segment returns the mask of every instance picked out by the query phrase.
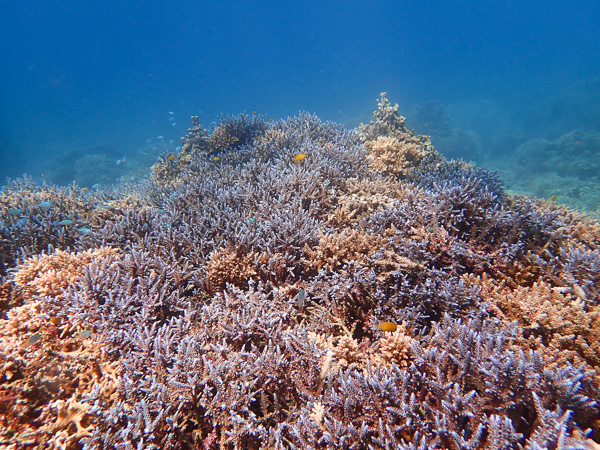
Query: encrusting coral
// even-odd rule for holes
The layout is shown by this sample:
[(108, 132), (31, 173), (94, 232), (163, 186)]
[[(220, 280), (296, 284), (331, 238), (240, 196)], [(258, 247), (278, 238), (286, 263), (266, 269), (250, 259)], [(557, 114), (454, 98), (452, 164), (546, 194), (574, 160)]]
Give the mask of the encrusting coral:
[(0, 239), (0, 357), (0, 445), (16, 448), (21, 445), (51, 448), (244, 449), (272, 448), (447, 449), (597, 448), (600, 438), (600, 391), (599, 338), (600, 226), (585, 216), (549, 202), (505, 194), (498, 176), (469, 163), (444, 159), (425, 136), (415, 136), (395, 106), (382, 94), (372, 122), (353, 131), (308, 114), (268, 123), (258, 116), (232, 116), (206, 131), (195, 117), (180, 152), (161, 156), (146, 181), (89, 191), (38, 184), (29, 178), (13, 182), (0, 193), (2, 232)]

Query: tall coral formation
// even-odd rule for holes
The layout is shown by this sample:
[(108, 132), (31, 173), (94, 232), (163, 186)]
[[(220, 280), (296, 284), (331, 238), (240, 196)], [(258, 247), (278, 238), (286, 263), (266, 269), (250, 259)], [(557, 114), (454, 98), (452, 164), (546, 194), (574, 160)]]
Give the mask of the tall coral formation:
[(372, 170), (378, 173), (399, 178), (408, 178), (416, 168), (442, 162), (443, 158), (432, 145), (428, 136), (420, 135), (416, 136), (412, 130), (408, 130), (405, 125), (405, 118), (399, 114), (399, 108), (398, 104), (391, 105), (386, 93), (382, 93), (378, 102), (378, 110), (373, 113), (375, 120), (366, 125), (361, 124), (359, 128), (359, 136), (369, 151), (369, 164)]

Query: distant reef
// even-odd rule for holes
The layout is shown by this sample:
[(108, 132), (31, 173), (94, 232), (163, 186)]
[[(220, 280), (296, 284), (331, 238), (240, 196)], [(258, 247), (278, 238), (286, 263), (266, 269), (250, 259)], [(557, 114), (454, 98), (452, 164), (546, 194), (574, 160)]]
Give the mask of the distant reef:
[(600, 223), (548, 200), (506, 194), (497, 175), (467, 162), (446, 160), (431, 144), (429, 138), (407, 129), (397, 107), (382, 93), (372, 121), (351, 130), (308, 114), (270, 122), (255, 114), (225, 117), (208, 131), (195, 118), (178, 151), (161, 155), (143, 181), (89, 189), (36, 182), (27, 177), (9, 182), (0, 192), (0, 448), (121, 449), (600, 449)]

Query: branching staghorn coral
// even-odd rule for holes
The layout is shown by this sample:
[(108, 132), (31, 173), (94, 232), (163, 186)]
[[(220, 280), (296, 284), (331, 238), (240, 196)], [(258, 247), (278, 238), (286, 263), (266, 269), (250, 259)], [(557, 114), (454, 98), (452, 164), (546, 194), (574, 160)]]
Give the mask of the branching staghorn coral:
[[(1, 440), (12, 445), (27, 439), (53, 447), (120, 448), (381, 448), (422, 449), (592, 447), (599, 441), (597, 343), (598, 224), (554, 204), (505, 195), (497, 175), (467, 163), (443, 160), (425, 137), (414, 136), (394, 106), (383, 95), (374, 121), (357, 132), (307, 114), (266, 124), (256, 117), (227, 118), (209, 133), (195, 119), (180, 154), (164, 156), (159, 177), (82, 196), (92, 230), (58, 246), (56, 232), (35, 235), (39, 249), (28, 252), (20, 270), (5, 272), (0, 293), (7, 320), (2, 323), (2, 352), (9, 364), (3, 367), (0, 399), (20, 398), (22, 407), (8, 411), (0, 424)], [(370, 166), (369, 147), (389, 141), (422, 153), (418, 163), (392, 178)], [(30, 229), (16, 227), (7, 205), (3, 217), (17, 243), (26, 241)], [(19, 199), (42, 191), (25, 181)], [(15, 246), (5, 268), (16, 267)]]

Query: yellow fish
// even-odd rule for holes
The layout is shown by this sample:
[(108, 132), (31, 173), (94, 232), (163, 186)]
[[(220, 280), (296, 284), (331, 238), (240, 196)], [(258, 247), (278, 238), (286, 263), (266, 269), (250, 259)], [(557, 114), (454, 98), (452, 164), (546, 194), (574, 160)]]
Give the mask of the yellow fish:
[(550, 199), (552, 201), (556, 201), (558, 196), (555, 194), (551, 196)]
[(167, 157), (167, 161), (171, 161), (175, 159), (176, 155), (175, 154), (171, 154)]
[(306, 154), (301, 154), (303, 153), (296, 155), (293, 160), (296, 162), (300, 162), (304, 160), (307, 156)]
[(212, 157), (213, 161), (218, 162), (220, 159), (221, 158), (217, 156), (213, 158)]
[(273, 118), (269, 118), (268, 121), (268, 122), (272, 122), (273, 120)]
[(258, 111), (254, 110), (252, 112), (253, 115), (257, 114), (257, 112)]
[(391, 322), (383, 322), (379, 324), (379, 328), (383, 331), (390, 332), (394, 332), (397, 330), (397, 326), (395, 323)]

